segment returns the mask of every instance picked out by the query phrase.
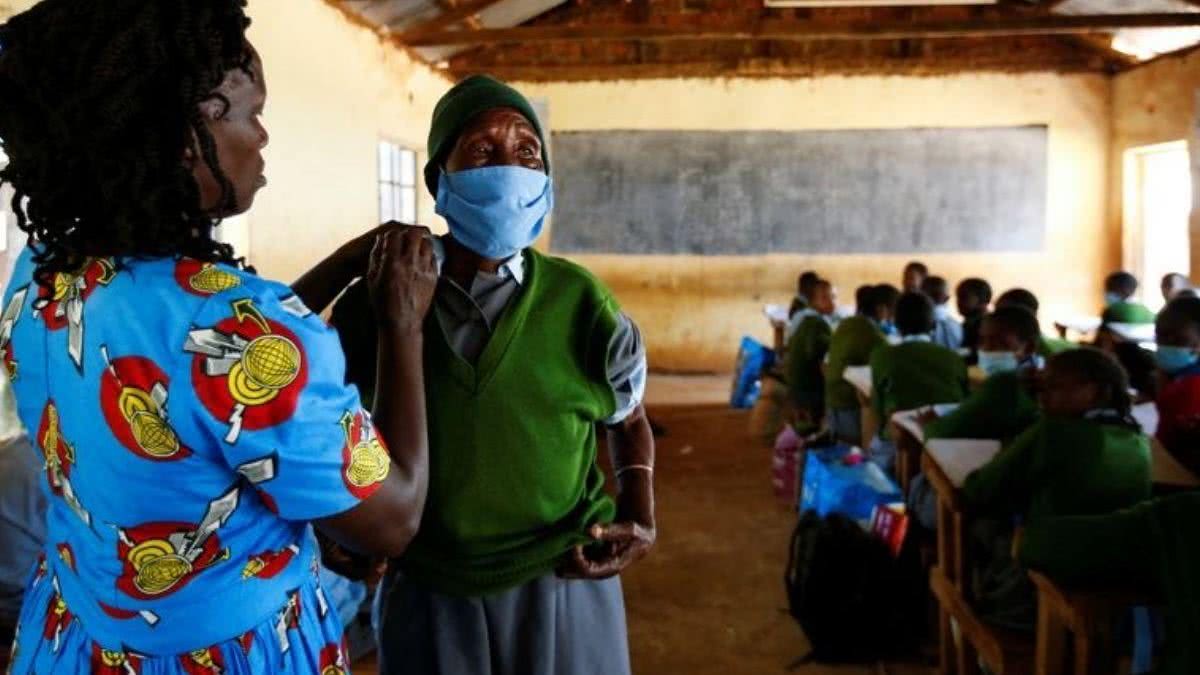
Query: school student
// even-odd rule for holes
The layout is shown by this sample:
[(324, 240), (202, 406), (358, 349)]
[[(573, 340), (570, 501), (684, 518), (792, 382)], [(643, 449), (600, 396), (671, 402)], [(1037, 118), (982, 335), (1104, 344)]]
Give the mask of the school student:
[(789, 319), (794, 316), (799, 312), (809, 307), (811, 297), (814, 286), (819, 280), (819, 276), (815, 271), (809, 270), (800, 274), (797, 280), (797, 292), (789, 309)]
[(1102, 315), (1102, 319), (1105, 324), (1117, 323), (1130, 324), (1151, 324), (1155, 322), (1155, 314), (1148, 308), (1142, 304), (1132, 300), (1138, 288), (1138, 281), (1131, 273), (1121, 271), (1109, 275), (1105, 282), (1105, 309)]
[(828, 351), (833, 329), (837, 325), (835, 289), (829, 281), (821, 280), (814, 286), (809, 313), (800, 324), (787, 345), (785, 370), (790, 402), (796, 415), (796, 427), (798, 432), (805, 433), (819, 428), (824, 415), (825, 405), (825, 382), (822, 368)]
[(829, 410), (829, 426), (838, 440), (860, 446), (871, 439), (861, 439), (861, 411), (858, 396), (853, 386), (844, 380), (846, 367), (867, 365), (875, 348), (887, 343), (880, 326), (889, 316), (889, 311), (882, 293), (874, 286), (862, 286), (856, 292), (857, 315), (841, 320), (830, 339), (825, 377), (826, 404)]
[(1140, 504), (1108, 515), (1049, 518), (1031, 525), (1023, 533), (1020, 558), (1025, 566), (1045, 572), (1057, 581), (1074, 586), (1095, 588), (1109, 585), (1143, 591), (1165, 600), (1165, 642), (1157, 675), (1192, 675), (1200, 670), (1200, 587), (1200, 536), (1195, 535), (1200, 514), (1200, 493), (1185, 493)]
[(1181, 297), (1170, 302), (1159, 315), (1156, 324), (1157, 346), (1156, 359), (1164, 380), (1159, 389), (1157, 405), (1160, 418), (1157, 437), (1167, 450), (1194, 471), (1200, 471), (1200, 299)]
[(1189, 278), (1183, 274), (1177, 273), (1169, 273), (1162, 278), (1160, 286), (1164, 301), (1168, 303), (1182, 292), (1192, 290), (1192, 286)]
[(920, 290), (933, 301), (936, 326), (933, 335), (933, 342), (948, 349), (957, 350), (962, 347), (963, 337), (963, 325), (951, 316), (949, 304), (950, 299), (948, 283), (945, 278), (938, 276), (930, 276), (925, 279)]
[(873, 387), (872, 399), (875, 411), (882, 424), (879, 437), (871, 446), (869, 456), (888, 472), (894, 467), (895, 447), (888, 432), (887, 420), (897, 411), (917, 409), (923, 406), (941, 403), (958, 403), (966, 395), (968, 387), (966, 364), (955, 352), (932, 342), (931, 335), (935, 327), (933, 302), (926, 296), (920, 292), (900, 295), (896, 308), (896, 322), (901, 338), (901, 344), (877, 346), (870, 358)]
[[(995, 305), (997, 309), (1005, 307), (1022, 307), (1033, 313), (1036, 317), (1040, 309), (1040, 302), (1036, 295), (1024, 288), (1014, 288), (1003, 293), (996, 300)], [(1061, 352), (1076, 348), (1078, 345), (1066, 340), (1050, 337), (1043, 334), (1039, 339), (1038, 352), (1042, 357), (1047, 358)]]
[(956, 409), (944, 416), (928, 418), (924, 428), (926, 438), (968, 438), (997, 439), (1007, 442), (1035, 423), (1040, 412), (1028, 377), (1042, 365), (1037, 349), (1041, 333), (1037, 318), (1024, 307), (1001, 307), (984, 319), (980, 333), (979, 367), (988, 375), (986, 381)]
[(899, 335), (898, 330), (895, 324), (895, 316), (897, 303), (902, 293), (899, 289), (890, 284), (885, 283), (876, 286), (876, 292), (885, 317), (880, 322), (880, 330), (890, 339), (896, 339)]
[[(419, 675), (482, 673), (629, 674), (630, 668), (620, 572), (647, 554), (655, 541), (653, 437), (643, 407), (647, 352), (634, 323), (621, 311), (610, 290), (582, 268), (531, 248), (555, 199), (543, 131), (530, 103), (520, 92), (492, 78), (475, 75), (455, 85), (434, 107), (424, 179), (451, 231), (432, 242), (440, 276), (424, 332), (430, 453), (429, 489), (424, 518), (411, 547), (391, 565), (377, 596), (381, 672)], [(374, 355), (377, 345), (355, 338), (352, 323), (369, 322), (372, 311), (365, 295), (352, 286), (340, 300), (346, 349)], [(615, 500), (606, 493), (604, 472), (597, 462), (597, 424), (606, 427), (616, 483)], [(370, 379), (357, 384), (367, 392), (377, 385)]]
[(976, 594), (980, 612), (990, 622), (1016, 629), (1031, 629), (1035, 607), (1034, 594), (1022, 568), (1011, 559), (1011, 525), (1016, 521), (1028, 526), (1058, 516), (1103, 514), (1134, 505), (1150, 496), (1151, 486), (1149, 441), (1132, 417), (1127, 375), (1116, 360), (1108, 354), (1090, 347), (1060, 353), (1049, 360), (1039, 396), (1043, 417), (1003, 449), (990, 462), (967, 477), (962, 492), (965, 508), (974, 515), (996, 520), (979, 520), (974, 536), (985, 546), (985, 565)]
[(918, 261), (913, 261), (908, 263), (904, 269), (902, 279), (902, 286), (903, 292), (921, 292), (922, 285), (929, 274), (928, 268), (925, 264)]
[(992, 288), (985, 280), (978, 278), (969, 278), (960, 282), (956, 288), (956, 303), (959, 315), (963, 317), (963, 336), (962, 347), (971, 351), (968, 362), (974, 364), (979, 342), (979, 332), (983, 318), (987, 315), (992, 299)]

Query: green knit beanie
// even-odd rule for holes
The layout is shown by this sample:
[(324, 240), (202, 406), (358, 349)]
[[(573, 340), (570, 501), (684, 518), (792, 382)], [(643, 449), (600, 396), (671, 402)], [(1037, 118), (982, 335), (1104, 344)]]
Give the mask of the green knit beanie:
[(542, 159), (549, 174), (549, 165), (544, 134), (537, 116), (529, 102), (521, 93), (506, 84), (486, 75), (475, 75), (461, 81), (442, 97), (434, 109), (428, 141), (428, 161), (424, 169), (425, 181), (430, 194), (436, 197), (441, 166), (465, 126), (478, 115), (489, 110), (505, 107), (516, 109), (531, 123), (542, 142)]

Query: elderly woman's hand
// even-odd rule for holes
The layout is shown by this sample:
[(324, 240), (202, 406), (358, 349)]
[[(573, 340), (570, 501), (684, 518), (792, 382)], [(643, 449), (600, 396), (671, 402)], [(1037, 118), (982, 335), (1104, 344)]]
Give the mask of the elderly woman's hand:
[(652, 472), (636, 470), (626, 472), (618, 478), (619, 489), (617, 520), (610, 524), (594, 524), (589, 531), (593, 543), (574, 547), (558, 574), (566, 578), (601, 579), (615, 576), (647, 555), (656, 542), (657, 532), (655, 522)]

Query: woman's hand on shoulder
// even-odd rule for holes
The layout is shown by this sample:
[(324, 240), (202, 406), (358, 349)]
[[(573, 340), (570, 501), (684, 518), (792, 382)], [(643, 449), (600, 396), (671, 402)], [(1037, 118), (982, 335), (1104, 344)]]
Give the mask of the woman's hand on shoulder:
[(376, 316), (381, 324), (404, 332), (419, 333), (431, 305), (438, 277), (432, 245), (432, 236), (428, 229), (421, 227), (390, 228), (377, 235), (372, 249), (366, 278)]

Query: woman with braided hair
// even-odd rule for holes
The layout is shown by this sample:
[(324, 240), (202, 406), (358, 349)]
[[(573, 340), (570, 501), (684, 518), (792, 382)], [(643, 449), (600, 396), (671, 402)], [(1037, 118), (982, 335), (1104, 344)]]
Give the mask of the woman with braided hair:
[[(349, 673), (337, 618), (319, 585), (311, 524), (342, 546), (370, 555), (397, 556), (407, 547), (423, 514), (428, 468), (420, 331), (437, 281), (430, 244), (422, 230), (386, 227), (352, 241), (291, 287), (261, 279), (211, 234), (220, 218), (246, 211), (265, 182), (262, 152), (269, 138), (260, 120), (267, 93), (261, 60), (245, 37), (244, 0), (46, 0), (0, 27), (0, 134), (9, 162), (0, 179), (13, 187), (18, 224), (30, 237), (4, 295), (0, 326), (0, 354), (40, 464), (48, 503), (46, 548), (27, 586), (11, 663), (13, 673)], [(344, 360), (336, 334), (309, 310), (364, 271), (378, 321), (378, 379), (373, 418), (344, 379)]]

